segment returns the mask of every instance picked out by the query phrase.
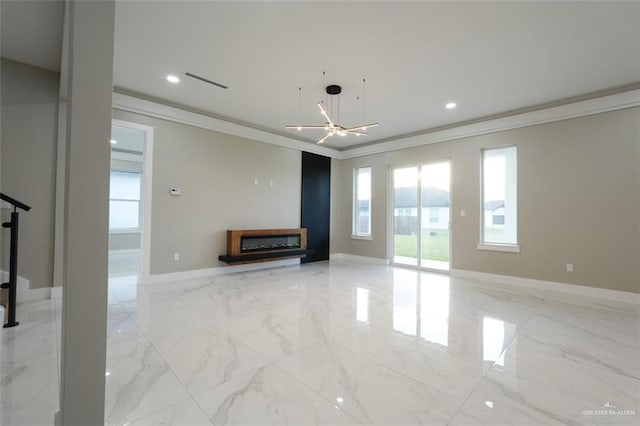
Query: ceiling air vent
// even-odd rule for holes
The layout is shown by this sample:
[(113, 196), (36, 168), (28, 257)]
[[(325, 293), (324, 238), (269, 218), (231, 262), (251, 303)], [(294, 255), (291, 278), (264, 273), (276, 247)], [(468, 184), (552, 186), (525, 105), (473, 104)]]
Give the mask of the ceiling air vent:
[(186, 72), (185, 75), (198, 80), (214, 85), (223, 89), (228, 89), (228, 86), (218, 83), (204, 77), (188, 72)]

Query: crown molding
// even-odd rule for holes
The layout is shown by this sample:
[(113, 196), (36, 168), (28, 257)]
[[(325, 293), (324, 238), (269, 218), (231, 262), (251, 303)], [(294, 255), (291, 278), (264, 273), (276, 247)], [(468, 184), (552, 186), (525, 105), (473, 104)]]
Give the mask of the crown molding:
[(504, 117), (419, 135), (412, 136), (391, 141), (368, 145), (341, 151), (340, 159), (346, 159), (381, 153), (480, 135), (559, 121), (623, 109), (640, 106), (640, 89), (629, 91), (601, 97)]
[(402, 138), (391, 141), (371, 144), (350, 149), (338, 150), (305, 142), (295, 139), (205, 115), (120, 93), (113, 92), (113, 108), (220, 132), (296, 150), (309, 152), (341, 160), (376, 154), (486, 134), (543, 124), (640, 106), (640, 89), (628, 91), (509, 116), (451, 128)]
[(275, 145), (300, 151), (304, 151), (326, 156), (337, 159), (341, 159), (341, 151), (300, 141), (295, 139), (223, 120), (144, 99), (120, 93), (114, 92), (112, 103), (113, 108), (120, 110), (139, 114), (228, 134)]

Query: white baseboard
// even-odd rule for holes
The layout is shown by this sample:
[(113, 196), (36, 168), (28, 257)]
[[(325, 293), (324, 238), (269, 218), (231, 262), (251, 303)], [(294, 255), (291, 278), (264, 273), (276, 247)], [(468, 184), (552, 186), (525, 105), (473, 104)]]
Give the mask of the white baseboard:
[(149, 275), (140, 279), (140, 284), (158, 284), (191, 279), (237, 273), (288, 266), (300, 265), (300, 259), (288, 259), (266, 262), (262, 262), (250, 264), (233, 265), (209, 268), (171, 273)]
[(50, 298), (53, 299), (61, 299), (62, 297), (63, 287), (61, 286), (55, 286), (51, 288), (51, 293)]
[(581, 296), (630, 303), (640, 303), (640, 294), (622, 291), (564, 283), (524, 278), (512, 276), (493, 274), (466, 270), (452, 269), (451, 276), (457, 277), (491, 282), (519, 287), (531, 288)]
[[(50, 292), (51, 288), (49, 287), (33, 289), (30, 288), (30, 280), (23, 277), (18, 276), (16, 286), (17, 290), (16, 301), (20, 303), (37, 301), (49, 299), (51, 294)], [(9, 278), (9, 273), (6, 271), (0, 271), (0, 275), (2, 276), (2, 282), (8, 282)]]
[(377, 258), (364, 256), (354, 255), (346, 253), (334, 253), (329, 256), (331, 260), (345, 261), (363, 263), (381, 265), (389, 265), (389, 261), (386, 259)]
[(26, 289), (18, 287), (17, 300), (18, 303), (32, 302), (46, 300), (51, 298), (51, 287), (42, 288), (34, 289)]

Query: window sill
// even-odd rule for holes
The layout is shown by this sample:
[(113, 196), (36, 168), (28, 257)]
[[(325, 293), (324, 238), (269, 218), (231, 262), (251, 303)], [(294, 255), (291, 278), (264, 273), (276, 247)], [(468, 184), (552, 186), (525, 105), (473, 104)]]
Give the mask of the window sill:
[(370, 235), (358, 235), (352, 234), (351, 237), (351, 239), (360, 240), (365, 240), (369, 241), (373, 240), (373, 237)]
[(141, 229), (110, 229), (109, 232), (109, 234), (130, 234), (141, 233)]
[(482, 250), (519, 253), (520, 249), (519, 245), (513, 244), (486, 243), (478, 243), (477, 249)]

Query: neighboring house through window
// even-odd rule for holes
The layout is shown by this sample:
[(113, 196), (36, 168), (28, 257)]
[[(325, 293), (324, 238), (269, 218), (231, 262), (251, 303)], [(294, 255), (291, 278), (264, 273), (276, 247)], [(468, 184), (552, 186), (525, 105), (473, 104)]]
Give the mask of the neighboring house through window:
[(482, 223), (480, 248), (491, 248), (481, 246), (486, 245), (512, 246), (517, 249), (518, 242), (517, 231), (517, 150), (516, 146), (482, 150)]

